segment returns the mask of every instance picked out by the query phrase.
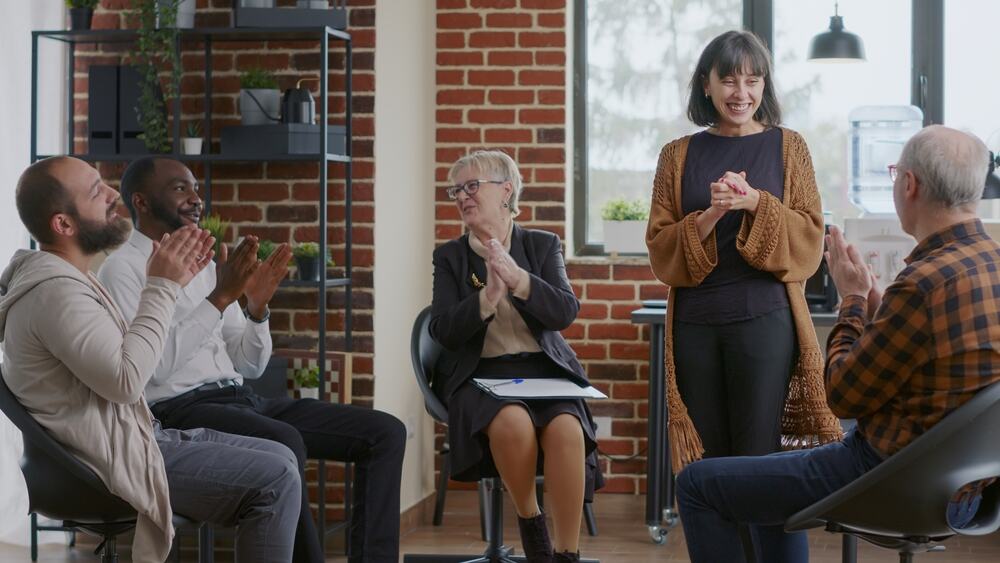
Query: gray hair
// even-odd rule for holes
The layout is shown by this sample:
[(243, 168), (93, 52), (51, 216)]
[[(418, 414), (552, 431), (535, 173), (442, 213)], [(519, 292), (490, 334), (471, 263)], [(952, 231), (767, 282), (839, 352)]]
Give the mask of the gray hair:
[(911, 171), (921, 181), (930, 199), (948, 208), (977, 204), (983, 192), (988, 171), (989, 152), (985, 144), (975, 135), (938, 125), (933, 125), (924, 128), (912, 137), (905, 145), (899, 160), (900, 169)]
[(508, 202), (510, 211), (512, 216), (517, 216), (520, 212), (518, 205), (522, 189), (522, 177), (514, 160), (504, 152), (497, 150), (479, 150), (460, 158), (452, 166), (448, 174), (448, 183), (455, 184), (455, 179), (459, 172), (467, 168), (474, 169), (480, 174), (491, 177), (486, 179), (511, 182), (513, 188), (510, 201)]

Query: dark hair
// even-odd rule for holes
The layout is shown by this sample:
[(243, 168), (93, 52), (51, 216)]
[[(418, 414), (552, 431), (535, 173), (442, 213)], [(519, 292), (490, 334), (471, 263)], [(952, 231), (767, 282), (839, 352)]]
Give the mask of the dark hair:
[(156, 162), (165, 159), (165, 157), (155, 156), (145, 156), (131, 162), (124, 172), (121, 178), (119, 190), (122, 200), (132, 219), (133, 223), (137, 221), (137, 216), (132, 199), (133, 194), (138, 193), (145, 193), (146, 186), (154, 174)]
[(43, 244), (50, 244), (54, 242), (54, 237), (49, 225), (51, 217), (57, 213), (76, 213), (76, 208), (65, 186), (51, 173), (52, 166), (59, 161), (68, 157), (51, 157), (33, 163), (21, 175), (16, 186), (16, 206), (22, 222), (34, 239)]
[(753, 75), (761, 77), (765, 83), (761, 104), (753, 116), (755, 120), (767, 126), (776, 126), (781, 124), (781, 111), (774, 90), (772, 66), (770, 52), (757, 35), (747, 31), (728, 31), (712, 40), (702, 52), (691, 80), (687, 115), (692, 122), (700, 126), (710, 126), (717, 125), (718, 113), (710, 98), (705, 97), (703, 82), (707, 80), (713, 68), (721, 78), (741, 72), (748, 68)]

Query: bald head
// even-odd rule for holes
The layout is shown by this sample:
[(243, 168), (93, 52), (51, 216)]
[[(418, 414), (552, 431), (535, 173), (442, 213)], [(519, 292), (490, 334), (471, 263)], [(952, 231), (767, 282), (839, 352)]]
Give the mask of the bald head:
[(947, 208), (977, 205), (983, 191), (988, 171), (989, 151), (983, 142), (973, 135), (940, 125), (933, 125), (924, 128), (910, 139), (904, 147), (899, 162), (899, 167), (904, 171), (912, 172), (920, 182), (928, 199)]
[(64, 182), (65, 178), (70, 175), (77, 162), (87, 167), (86, 163), (70, 157), (58, 156), (41, 160), (30, 165), (20, 176), (16, 189), (16, 206), (22, 222), (34, 239), (43, 244), (53, 243), (53, 235), (49, 223), (52, 216), (58, 213), (70, 213), (75, 211), (72, 195)]

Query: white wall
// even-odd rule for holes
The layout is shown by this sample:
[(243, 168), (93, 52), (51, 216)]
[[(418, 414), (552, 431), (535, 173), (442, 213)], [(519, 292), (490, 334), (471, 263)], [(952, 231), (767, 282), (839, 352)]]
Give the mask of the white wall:
[[(0, 268), (5, 267), (15, 250), (28, 245), (28, 237), (17, 215), (14, 196), (17, 179), (30, 160), (30, 126), (31, 30), (60, 29), (64, 27), (65, 7), (62, 0), (8, 1), (3, 3), (3, 16), (0, 20), (0, 37), (4, 38), (3, 48), (0, 52), (0, 81), (4, 85), (0, 90), (0, 121), (3, 125), (0, 135)], [(0, 414), (0, 542), (25, 545), (28, 539), (27, 492), (18, 465), (22, 449), (20, 432)], [(39, 139), (49, 151), (63, 151), (62, 138), (65, 115), (63, 99), (64, 52), (51, 40), (41, 52), (39, 108), (40, 126), (45, 133)], [(64, 534), (42, 533), (39, 538), (42, 543), (64, 540)]]
[(431, 261), (434, 227), (433, 191), (434, 177), (434, 20), (435, 0), (376, 0), (375, 188), (374, 344), (375, 408), (392, 413), (405, 423), (410, 433), (403, 470), (401, 508), (406, 510), (433, 492), (433, 425), (425, 410), (410, 364), (409, 343), (413, 320), (421, 309), (430, 303), (432, 275)]

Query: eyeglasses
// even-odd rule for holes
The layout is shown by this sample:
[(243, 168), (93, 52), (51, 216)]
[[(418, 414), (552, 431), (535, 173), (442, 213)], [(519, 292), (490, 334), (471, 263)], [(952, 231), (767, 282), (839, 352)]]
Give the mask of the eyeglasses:
[(499, 181), (479, 179), (473, 179), (462, 184), (451, 186), (446, 189), (447, 196), (452, 200), (457, 199), (459, 191), (462, 191), (471, 196), (477, 193), (482, 183), (501, 184), (505, 183), (507, 180)]
[(898, 175), (898, 169), (896, 164), (888, 164), (888, 171), (891, 182), (895, 182)]

